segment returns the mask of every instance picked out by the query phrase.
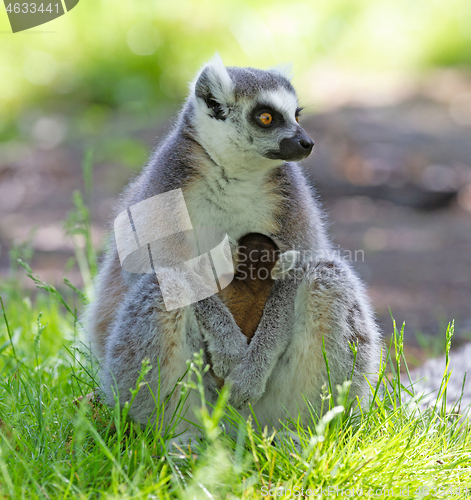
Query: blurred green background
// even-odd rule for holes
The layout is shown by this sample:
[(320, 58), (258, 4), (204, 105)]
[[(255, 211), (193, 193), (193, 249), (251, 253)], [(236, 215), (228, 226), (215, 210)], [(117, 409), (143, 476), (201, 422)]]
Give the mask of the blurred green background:
[[(365, 261), (354, 264), (367, 283), (384, 332), (391, 331), (390, 307), (398, 322), (407, 321), (406, 341), (427, 344), (420, 335), (444, 332), (447, 322), (455, 317), (457, 336), (471, 339), (471, 217), (471, 2), (467, 0), (400, 0), (238, 1), (82, 0), (66, 15), (28, 31), (12, 34), (4, 7), (0, 4), (0, 280), (32, 286), (18, 271), (16, 257), (23, 257), (41, 277), (61, 287), (65, 275), (78, 287), (88, 284), (92, 272), (85, 270), (84, 252), (88, 251), (75, 228), (85, 223), (91, 231), (94, 246), (101, 250), (116, 195), (145, 163), (151, 150), (187, 94), (187, 86), (203, 63), (217, 51), (227, 65), (267, 67), (292, 62), (293, 82), (306, 109), (302, 122), (317, 144), (306, 166), (327, 211), (334, 240), (343, 248), (365, 250)], [(85, 157), (91, 169), (83, 178), (82, 165)], [(85, 213), (78, 190), (82, 192), (91, 216)]]
[(58, 19), (23, 33), (11, 34), (5, 9), (0, 9), (0, 138), (16, 133), (17, 121), (28, 108), (39, 105), (45, 110), (77, 113), (84, 122), (83, 127), (99, 127), (100, 121), (110, 108), (119, 107), (141, 114), (164, 102), (179, 101), (188, 81), (203, 62), (217, 50), (228, 64), (264, 67), (285, 62), (294, 62), (295, 83), (302, 87), (308, 85), (311, 70), (324, 66), (358, 72), (416, 72), (435, 66), (468, 65), (471, 61), (471, 3), (467, 0), (330, 0), (296, 2), (179, 0), (174, 1), (144, 0), (134, 1), (82, 0), (74, 10)]

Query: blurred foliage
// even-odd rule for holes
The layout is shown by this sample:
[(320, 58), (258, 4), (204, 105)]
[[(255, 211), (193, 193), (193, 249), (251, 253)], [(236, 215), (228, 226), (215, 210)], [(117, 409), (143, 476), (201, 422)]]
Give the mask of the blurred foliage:
[(467, 0), (333, 0), (281, 2), (228, 0), (221, 2), (206, 0), (178, 0), (171, 2), (160, 0), (146, 0), (117, 2), (110, 0), (82, 0), (71, 12), (47, 24), (22, 33), (11, 34), (5, 10), (0, 8), (0, 138), (15, 137), (24, 120), (26, 110), (37, 109), (41, 112), (78, 114), (87, 130), (99, 129), (110, 109), (117, 107), (137, 114), (148, 113), (164, 102), (173, 103), (186, 92), (185, 87), (202, 63), (218, 51), (227, 64), (266, 66), (293, 61), (296, 75), (308, 75), (310, 69), (319, 65), (380, 71), (409, 71), (444, 65), (468, 65), (471, 60), (471, 3)]

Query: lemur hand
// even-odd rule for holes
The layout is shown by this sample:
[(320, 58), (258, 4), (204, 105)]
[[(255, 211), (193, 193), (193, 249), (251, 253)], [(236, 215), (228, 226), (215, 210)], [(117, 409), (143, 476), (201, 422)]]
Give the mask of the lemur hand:
[(246, 352), (248, 348), (248, 344), (247, 339), (235, 322), (233, 316), (220, 299), (220, 298), (214, 295), (198, 302), (193, 305), (197, 321), (202, 331), (204, 340), (207, 342), (209, 351), (211, 355), (211, 362), (214, 373), (220, 378), (225, 379), (235, 365), (239, 363)]

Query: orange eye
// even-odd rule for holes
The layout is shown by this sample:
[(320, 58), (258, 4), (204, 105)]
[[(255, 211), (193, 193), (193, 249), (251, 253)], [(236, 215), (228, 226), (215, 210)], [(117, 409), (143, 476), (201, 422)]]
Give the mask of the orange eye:
[(295, 118), (297, 123), (299, 123), (299, 116), (296, 116)]
[(272, 115), (270, 113), (266, 112), (265, 112), (258, 116), (259, 121), (264, 125), (269, 125), (272, 123), (273, 119)]

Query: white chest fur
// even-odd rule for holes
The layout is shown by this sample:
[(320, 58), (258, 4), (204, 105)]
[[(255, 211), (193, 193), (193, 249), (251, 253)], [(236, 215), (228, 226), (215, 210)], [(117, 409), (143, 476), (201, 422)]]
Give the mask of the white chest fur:
[(193, 226), (199, 226), (208, 225), (222, 228), (229, 236), (237, 240), (242, 236), (250, 232), (255, 232), (266, 234), (276, 233), (279, 229), (276, 214), (279, 210), (282, 198), (274, 192), (274, 184), (268, 180), (268, 171), (256, 173), (238, 178), (225, 178), (217, 172), (211, 172), (203, 177), (199, 177), (184, 189), (184, 196)]

